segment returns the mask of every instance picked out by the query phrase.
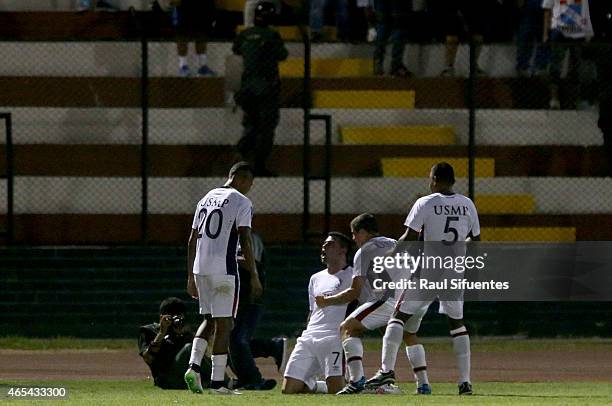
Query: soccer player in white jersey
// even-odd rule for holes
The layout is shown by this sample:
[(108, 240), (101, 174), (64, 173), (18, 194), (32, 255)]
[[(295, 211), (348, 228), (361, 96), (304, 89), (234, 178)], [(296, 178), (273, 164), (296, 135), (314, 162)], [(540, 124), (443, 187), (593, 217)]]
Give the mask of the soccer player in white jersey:
[[(331, 232), (323, 243), (321, 251), (321, 261), (327, 264), (327, 268), (311, 276), (308, 288), (310, 310), (307, 327), (298, 339), (285, 369), (282, 393), (287, 394), (310, 393), (335, 393), (344, 387), (342, 346), (339, 331), (340, 324), (346, 316), (347, 308), (347, 303), (324, 307), (318, 306), (314, 298), (318, 296), (333, 295), (350, 287), (352, 276), (352, 269), (347, 262), (347, 255), (351, 242), (349, 238), (341, 233)], [(325, 375), (325, 381), (316, 381), (317, 375)]]
[[(203, 393), (200, 376), (200, 363), (207, 347), (212, 346), (212, 361), (211, 394), (240, 394), (224, 387), (224, 374), (227, 363), (229, 339), (238, 305), (239, 280), (237, 262), (237, 247), (239, 239), (245, 261), (245, 265), (250, 272), (250, 280), (253, 297), (259, 297), (262, 292), (253, 255), (251, 233), (252, 203), (245, 195), (250, 189), (253, 183), (253, 172), (248, 162), (239, 162), (232, 166), (225, 184), (208, 192), (197, 205), (188, 244), (188, 275), (187, 291), (194, 298), (199, 300), (200, 314), (204, 315), (204, 320), (197, 330), (193, 343), (189, 366), (185, 374), (185, 381), (189, 389), (195, 393)], [(209, 342), (214, 334), (214, 342)]]
[[(447, 243), (459, 241), (480, 241), (480, 228), (478, 216), (474, 203), (466, 196), (453, 192), (452, 188), (455, 182), (454, 171), (450, 164), (442, 162), (433, 166), (430, 173), (430, 186), (431, 194), (417, 200), (405, 220), (406, 231), (398, 241), (416, 241), (419, 237), (419, 232), (423, 234), (425, 245), (429, 241), (438, 241)], [(410, 334), (416, 334), (424, 313), (435, 298), (424, 300), (416, 300), (410, 297), (410, 291), (406, 291), (398, 301), (395, 313), (389, 321), (383, 341), (383, 358), (391, 359), (388, 364), (395, 364), (395, 357), (402, 340), (404, 331)], [(472, 395), (472, 388), (470, 377), (470, 339), (463, 321), (463, 300), (443, 300), (439, 299), (440, 303), (439, 313), (447, 315), (454, 351), (457, 358), (459, 373), (459, 395)], [(421, 346), (413, 350), (414, 361), (425, 365), (425, 353)], [(421, 371), (414, 371), (417, 377)]]
[(361, 305), (347, 317), (341, 325), (342, 344), (347, 360), (350, 382), (340, 391), (336, 393), (340, 395), (361, 393), (364, 389), (365, 379), (362, 360), (363, 356), (363, 347), (361, 336), (365, 330), (372, 330), (385, 326), (393, 313), (395, 301), (394, 291), (384, 290), (374, 290), (373, 285), (375, 278), (390, 281), (394, 279), (386, 270), (380, 273), (375, 273), (372, 268), (374, 256), (383, 256), (395, 247), (396, 240), (379, 235), (378, 226), (375, 216), (370, 213), (364, 213), (351, 220), (351, 230), (354, 240), (359, 248), (354, 258), (352, 285), (347, 289), (333, 296), (316, 296), (316, 304), (322, 307), (350, 302), (357, 299)]

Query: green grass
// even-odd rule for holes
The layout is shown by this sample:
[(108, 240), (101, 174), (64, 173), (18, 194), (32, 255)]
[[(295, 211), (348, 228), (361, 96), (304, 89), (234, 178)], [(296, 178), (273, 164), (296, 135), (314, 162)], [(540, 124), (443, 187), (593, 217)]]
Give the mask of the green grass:
[[(556, 339), (539, 339), (487, 337), (472, 337), (472, 351), (485, 352), (539, 351), (552, 351), (556, 352), (569, 351), (612, 351), (612, 339), (566, 339), (562, 338)], [(67, 337), (41, 338), (10, 337), (0, 337), (0, 349), (25, 350), (59, 350), (63, 349), (78, 350), (135, 350), (137, 343), (137, 339), (87, 339)], [(438, 338), (423, 338), (422, 342), (426, 345), (429, 351), (443, 352), (452, 350), (448, 336)], [(364, 343), (365, 350), (380, 350), (382, 343), (381, 338), (365, 338)]]
[[(381, 405), (433, 405), (446, 406), (458, 404), (473, 405), (605, 405), (612, 404), (612, 385), (603, 382), (543, 383), (477, 383), (474, 388), (476, 394), (471, 397), (457, 397), (456, 386), (451, 384), (433, 384), (434, 394), (428, 397), (412, 395), (413, 385), (401, 385), (405, 395), (359, 395), (347, 397), (340, 397), (325, 395), (282, 395), (278, 389), (268, 392), (247, 392), (241, 397), (216, 397), (211, 401), (211, 395), (195, 395), (185, 391), (164, 391), (153, 387), (151, 381), (68, 381), (65, 382), (46, 382), (44, 386), (64, 387), (68, 389), (69, 397), (68, 401), (38, 401), (42, 405), (58, 404), (93, 405), (201, 405), (206, 404), (238, 406), (269, 405), (311, 406), (316, 402), (317, 406), (332, 405), (344, 405), (348, 403), (352, 406)], [(23, 385), (27, 382), (0, 382), (3, 385)], [(36, 402), (22, 400), (16, 401), (18, 405), (36, 404)]]

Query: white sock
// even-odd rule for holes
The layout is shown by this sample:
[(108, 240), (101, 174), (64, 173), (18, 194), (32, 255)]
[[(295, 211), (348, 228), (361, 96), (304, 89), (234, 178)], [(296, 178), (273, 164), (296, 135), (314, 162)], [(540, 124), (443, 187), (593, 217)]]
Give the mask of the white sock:
[(328, 388), (326, 382), (327, 381), (317, 381), (316, 380), (314, 393), (322, 393), (327, 394), (328, 392)]
[(195, 364), (199, 366), (201, 365), (201, 362), (206, 350), (208, 343), (204, 338), (195, 337), (193, 341), (192, 346), (190, 359), (189, 364)]
[(228, 353), (224, 354), (220, 354), (212, 355), (211, 360), (212, 366), (211, 381), (224, 381), (225, 374), (225, 370), (227, 365)]
[(179, 67), (181, 68), (185, 66), (188, 66), (187, 57), (188, 56), (179, 56)]
[(418, 387), (424, 384), (429, 384), (427, 373), (427, 367), (426, 362), (425, 351), (423, 345), (417, 344), (418, 345), (406, 346), (406, 353), (408, 357), (409, 362), (413, 370)]
[(198, 57), (200, 66), (204, 66), (207, 65), (207, 54), (205, 53), (201, 53), (203, 54), (198, 54)]
[(395, 368), (398, 350), (402, 341), (404, 324), (401, 320), (395, 319), (391, 319), (387, 325), (384, 337), (383, 336), (382, 353), (382, 363), (381, 368), (383, 372), (393, 371)]
[(362, 360), (363, 356), (363, 345), (361, 339), (357, 337), (350, 337), (346, 339), (342, 343), (347, 360), (347, 365), (349, 372), (349, 377), (351, 382), (355, 382), (359, 380), (364, 376), (364, 372)]
[(453, 350), (457, 358), (457, 362), (459, 371), (459, 383), (470, 382), (470, 359), (471, 355), (470, 346), (470, 338), (464, 325), (456, 330), (452, 330), (450, 333), (453, 338)]

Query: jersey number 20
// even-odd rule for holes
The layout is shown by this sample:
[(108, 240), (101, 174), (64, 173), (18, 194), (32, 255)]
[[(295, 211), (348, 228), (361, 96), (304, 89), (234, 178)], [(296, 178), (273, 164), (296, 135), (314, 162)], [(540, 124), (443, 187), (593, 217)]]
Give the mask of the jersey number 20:
[[(212, 239), (216, 239), (219, 235), (221, 231), (223, 220), (223, 212), (219, 209), (215, 209), (208, 214), (206, 208), (202, 208), (199, 213), (197, 217), (201, 217), (198, 228), (198, 238), (202, 238), (202, 229), (204, 228), (205, 233), (208, 238)], [(218, 218), (217, 229), (213, 232), (211, 232), (211, 220), (216, 214)]]

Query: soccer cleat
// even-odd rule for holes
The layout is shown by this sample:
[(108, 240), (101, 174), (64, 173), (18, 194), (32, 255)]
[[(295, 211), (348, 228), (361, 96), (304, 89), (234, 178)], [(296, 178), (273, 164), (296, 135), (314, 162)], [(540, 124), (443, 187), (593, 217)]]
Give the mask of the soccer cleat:
[(279, 372), (284, 373), (288, 359), (289, 352), (288, 351), (288, 339), (285, 337), (273, 338), (274, 343), (275, 341), (275, 350), (273, 355), (277, 368)]
[(459, 395), (471, 395), (473, 394), (472, 387), (471, 383), (470, 383), (466, 381), (458, 385), (458, 391)]
[(229, 389), (225, 387), (219, 387), (221, 388), (214, 389), (210, 389), (210, 394), (215, 395), (227, 395), (231, 396), (238, 395), (242, 395), (242, 393), (236, 390)]
[(365, 382), (365, 387), (368, 389), (374, 389), (384, 385), (391, 384), (395, 384), (395, 376), (394, 371), (383, 372), (382, 370), (379, 370), (374, 376)]
[(365, 388), (365, 377), (361, 377), (358, 381), (354, 382), (349, 382), (343, 389), (336, 393), (336, 395), (345, 395), (358, 394), (362, 392)]
[(189, 66), (185, 65), (184, 65), (179, 68), (179, 72), (178, 72), (180, 77), (187, 78), (191, 76), (191, 72)]
[(409, 78), (414, 76), (414, 74), (410, 71), (403, 65), (401, 65), (391, 70), (390, 75), (396, 77), (405, 78)]
[(190, 368), (186, 372), (184, 376), (184, 380), (187, 385), (188, 389), (193, 393), (198, 393), (200, 394), (204, 392), (203, 388), (201, 384), (201, 378), (199, 373), (197, 373)]
[(217, 76), (216, 72), (215, 72), (206, 65), (202, 65), (198, 70), (197, 72), (198, 76), (205, 77), (213, 77)]
[(243, 389), (246, 390), (257, 390), (264, 391), (273, 389), (277, 384), (277, 381), (273, 379), (261, 379), (261, 381), (257, 383), (248, 384), (244, 385)]
[(419, 386), (418, 385), (416, 392), (416, 394), (423, 395), (430, 395), (432, 392), (432, 390), (429, 384), (423, 384)]

